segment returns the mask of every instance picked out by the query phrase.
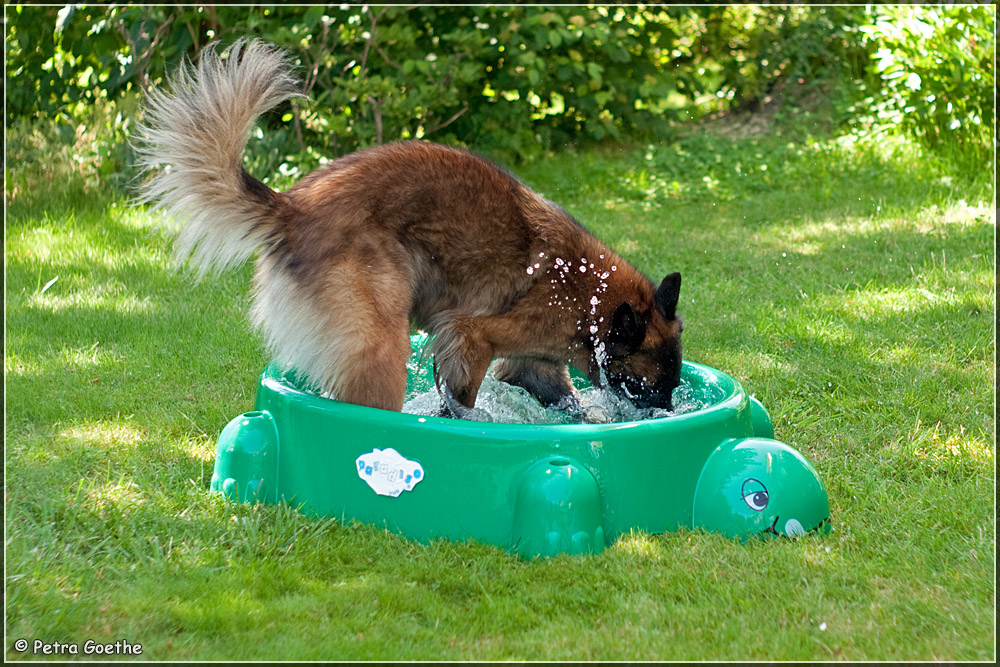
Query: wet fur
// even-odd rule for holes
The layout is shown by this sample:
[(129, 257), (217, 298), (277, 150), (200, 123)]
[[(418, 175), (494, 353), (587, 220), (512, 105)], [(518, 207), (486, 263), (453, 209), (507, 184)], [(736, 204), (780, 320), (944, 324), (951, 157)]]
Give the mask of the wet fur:
[(524, 387), (546, 404), (572, 404), (574, 393), (565, 365), (578, 367), (596, 384), (608, 383), (640, 401), (670, 407), (670, 393), (679, 380), (681, 323), (675, 313), (680, 276), (672, 273), (659, 288), (559, 208), (492, 163), (465, 150), (424, 142), (399, 142), (366, 149), (338, 159), (312, 173), (286, 192), (274, 192), (242, 170), (241, 158), (254, 118), (285, 99), (299, 95), (285, 54), (259, 41), (240, 41), (222, 61), (211, 48), (202, 52), (197, 67), (185, 66), (171, 79), (171, 93), (151, 92), (136, 146), (144, 167), (155, 174), (143, 187), (143, 197), (175, 224), (177, 258), (189, 258), (200, 275), (237, 265), (257, 251), (252, 321), (265, 337), (269, 351), (342, 401), (399, 411), (404, 401), (411, 320), (434, 335), (431, 349), (439, 377), (460, 404), (471, 408), (491, 360), (499, 357), (498, 378)]

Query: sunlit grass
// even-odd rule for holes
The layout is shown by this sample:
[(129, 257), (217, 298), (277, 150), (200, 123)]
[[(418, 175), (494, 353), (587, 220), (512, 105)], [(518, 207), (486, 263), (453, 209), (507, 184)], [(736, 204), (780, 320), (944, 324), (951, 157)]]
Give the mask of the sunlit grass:
[(732, 141), (693, 137), (681, 144), (555, 155), (515, 170), (654, 277), (680, 269), (686, 357), (731, 373), (769, 409), (779, 438), (801, 450), (816, 465), (830, 494), (834, 531), (828, 537), (739, 543), (691, 529), (659, 536), (630, 532), (599, 556), (522, 562), (498, 548), (472, 542), (415, 544), (378, 528), (307, 518), (287, 506), (234, 506), (208, 494), (217, 434), (229, 419), (253, 406), (256, 377), (268, 360), (247, 324), (250, 267), (198, 284), (170, 269), (169, 245), (121, 194), (82, 185), (75, 166), (65, 174), (8, 161), (6, 273), (6, 635), (141, 642), (148, 660), (400, 659), (559, 660), (990, 660), (995, 658), (995, 216), (992, 187), (974, 175), (946, 173), (911, 147), (766, 137)]

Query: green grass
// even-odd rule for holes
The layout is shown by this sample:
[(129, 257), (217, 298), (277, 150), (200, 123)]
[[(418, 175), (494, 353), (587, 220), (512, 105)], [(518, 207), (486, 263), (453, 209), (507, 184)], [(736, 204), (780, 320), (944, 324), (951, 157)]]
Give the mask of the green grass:
[(995, 199), (989, 182), (952, 173), (903, 143), (842, 143), (777, 136), (729, 140), (693, 135), (673, 145), (555, 155), (517, 170), (527, 182), (558, 202), (652, 276), (681, 270), (686, 357), (732, 373), (770, 409), (778, 436), (812, 459), (828, 487), (835, 531), (826, 537), (741, 544), (698, 531), (623, 537), (599, 556), (521, 562), (498, 548), (472, 543), (415, 544), (373, 527), (308, 519), (287, 508), (232, 505), (208, 494), (216, 436), (229, 419), (252, 406), (256, 378), (267, 359), (247, 324), (250, 267), (197, 285), (169, 269), (169, 247), (143, 215), (114, 193), (60, 163), (57, 149), (44, 161), (7, 159), (5, 543), (7, 659), (31, 658), (12, 649), (15, 638), (140, 643), (146, 660), (311, 659), (986, 660), (995, 659)]

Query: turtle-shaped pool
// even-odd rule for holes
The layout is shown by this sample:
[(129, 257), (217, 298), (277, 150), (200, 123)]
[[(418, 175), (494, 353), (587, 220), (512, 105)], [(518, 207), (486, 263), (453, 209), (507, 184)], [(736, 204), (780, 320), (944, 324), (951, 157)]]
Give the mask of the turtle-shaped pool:
[[(830, 529), (830, 510), (825, 486), (812, 464), (797, 450), (776, 440), (767, 410), (732, 377), (717, 369), (685, 361), (681, 382), (700, 407), (681, 414), (619, 423), (526, 424), (490, 423), (387, 411), (349, 404), (316, 395), (298, 381), (294, 371), (272, 362), (260, 376), (254, 410), (234, 418), (220, 434), (211, 489), (237, 502), (286, 502), (308, 514), (378, 525), (416, 541), (472, 539), (511, 550), (526, 558), (598, 552), (632, 529), (656, 534), (683, 528), (699, 528), (737, 538), (802, 535)], [(434, 385), (426, 365), (411, 364), (409, 390), (411, 396)], [(413, 336), (414, 357), (418, 358), (427, 338)]]

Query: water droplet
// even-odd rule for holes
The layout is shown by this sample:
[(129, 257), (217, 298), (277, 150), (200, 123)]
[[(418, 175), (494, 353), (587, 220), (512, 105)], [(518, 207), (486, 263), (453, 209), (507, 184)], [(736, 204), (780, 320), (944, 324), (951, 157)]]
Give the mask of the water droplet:
[(526, 270), (527, 274), (531, 275), (534, 271), (534, 268), (529, 266)]

